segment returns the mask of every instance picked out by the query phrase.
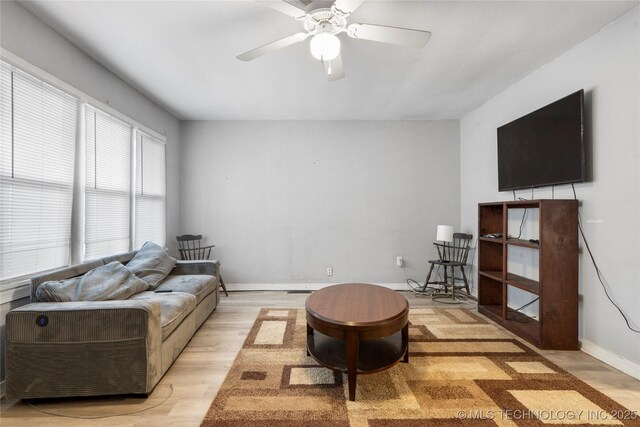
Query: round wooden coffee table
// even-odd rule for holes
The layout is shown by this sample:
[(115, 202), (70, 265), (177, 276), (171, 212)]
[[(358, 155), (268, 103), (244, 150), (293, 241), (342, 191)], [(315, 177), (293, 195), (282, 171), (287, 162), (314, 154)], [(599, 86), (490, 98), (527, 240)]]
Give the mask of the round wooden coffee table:
[(349, 401), (355, 401), (356, 375), (375, 373), (389, 368), (400, 361), (408, 362), (408, 322), (409, 304), (405, 297), (396, 292), (377, 285), (351, 283), (325, 287), (311, 294), (306, 301), (307, 337), (307, 354), (312, 356), (321, 365), (333, 370), (348, 373)]

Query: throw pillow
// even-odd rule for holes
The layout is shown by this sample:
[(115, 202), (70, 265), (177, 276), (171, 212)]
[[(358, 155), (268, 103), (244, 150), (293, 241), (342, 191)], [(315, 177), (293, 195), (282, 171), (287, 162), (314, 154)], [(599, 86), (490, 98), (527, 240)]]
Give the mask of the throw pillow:
[(74, 293), (75, 288), (80, 280), (80, 276), (72, 278), (58, 281), (48, 281), (39, 285), (36, 291), (36, 297), (39, 302), (68, 302), (72, 301), (71, 297)]
[(43, 302), (90, 301), (122, 300), (148, 289), (148, 284), (134, 275), (130, 270), (117, 260), (106, 265), (91, 270), (81, 277), (59, 281), (52, 281), (46, 282), (39, 286), (36, 294), (39, 300)]
[(176, 259), (168, 255), (165, 249), (152, 242), (146, 242), (126, 266), (138, 277), (148, 283), (151, 290), (155, 289), (161, 280), (169, 274), (176, 264)]

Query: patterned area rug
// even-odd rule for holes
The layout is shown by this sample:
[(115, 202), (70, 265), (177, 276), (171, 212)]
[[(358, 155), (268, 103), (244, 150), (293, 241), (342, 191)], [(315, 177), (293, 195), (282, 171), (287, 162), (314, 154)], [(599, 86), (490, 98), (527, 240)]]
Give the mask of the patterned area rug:
[(349, 402), (346, 377), (321, 367), (311, 358), (306, 356), (306, 328), (305, 311), (298, 309), (262, 309), (219, 392), (202, 423), (204, 427), (221, 426), (327, 426), (377, 427), (388, 426), (481, 426), (604, 425), (640, 426), (640, 415), (628, 410), (507, 335), (504, 331), (473, 312), (462, 309), (411, 309), (410, 314), (410, 360), (408, 364), (400, 363), (383, 372), (357, 377), (356, 402)]

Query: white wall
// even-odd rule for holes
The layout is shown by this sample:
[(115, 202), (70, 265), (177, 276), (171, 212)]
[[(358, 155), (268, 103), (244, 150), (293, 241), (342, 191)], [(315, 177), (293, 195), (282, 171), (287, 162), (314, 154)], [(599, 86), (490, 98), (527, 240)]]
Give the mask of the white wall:
[[(437, 224), (459, 225), (459, 125), (457, 120), (443, 121), (299, 121), (183, 122), (181, 179), (182, 197), (181, 232), (204, 234), (208, 242), (216, 245), (215, 256), (222, 261), (222, 272), (226, 282), (232, 284), (289, 284), (361, 281), (379, 283), (399, 283), (404, 281), (403, 273), (396, 265), (396, 255), (405, 257), (408, 276), (424, 281), (428, 257), (434, 255), (432, 246)], [(324, 272), (327, 265), (334, 266), (334, 275), (328, 278)]]
[[(592, 163), (592, 182), (576, 185), (585, 233), (614, 298), (638, 328), (640, 323), (640, 189), (640, 8), (636, 8), (629, 13), (545, 66), (526, 77), (461, 119), (461, 226), (477, 232), (477, 202), (512, 199), (512, 194), (497, 192), (497, 169), (496, 128), (536, 109), (582, 88), (585, 92), (588, 141), (587, 160)], [(584, 350), (640, 378), (640, 335), (630, 331), (617, 311), (605, 296), (583, 244), (580, 260), (580, 336)], [(571, 186), (556, 187), (555, 198), (573, 198)], [(535, 190), (535, 198), (552, 198), (551, 189)], [(519, 191), (518, 197), (531, 198), (531, 191)], [(511, 225), (519, 226), (519, 218), (512, 218)]]
[(1, 23), (0, 46), (72, 86), (107, 104), (122, 113), (166, 136), (167, 142), (167, 235), (167, 245), (175, 252), (175, 236), (179, 226), (179, 141), (180, 121), (105, 68), (15, 1), (1, 1), (0, 6)]
[[(5, 49), (74, 87), (109, 105), (122, 113), (155, 130), (162, 134), (166, 134), (167, 144), (167, 200), (168, 208), (167, 216), (168, 230), (167, 243), (175, 254), (175, 237), (179, 224), (179, 140), (180, 122), (83, 52), (20, 5), (12, 1), (0, 1), (0, 45)], [(4, 343), (4, 324), (6, 311), (29, 302), (27, 297), (13, 302), (2, 301), (0, 308), (0, 343)], [(4, 380), (4, 351), (0, 348), (0, 380)]]

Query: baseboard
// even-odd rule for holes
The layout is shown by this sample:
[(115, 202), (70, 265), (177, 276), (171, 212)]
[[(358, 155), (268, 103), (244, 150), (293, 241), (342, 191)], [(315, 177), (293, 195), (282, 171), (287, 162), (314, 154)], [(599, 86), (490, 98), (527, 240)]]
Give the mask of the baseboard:
[(621, 371), (635, 378), (640, 380), (640, 365), (628, 360), (601, 347), (588, 340), (581, 340), (581, 350), (586, 353)]
[[(320, 289), (324, 287), (336, 284), (337, 283), (296, 283), (274, 284), (232, 284), (226, 284), (226, 286), (229, 291), (311, 291)], [(386, 287), (393, 290), (410, 290), (406, 283), (375, 283), (375, 284)]]

